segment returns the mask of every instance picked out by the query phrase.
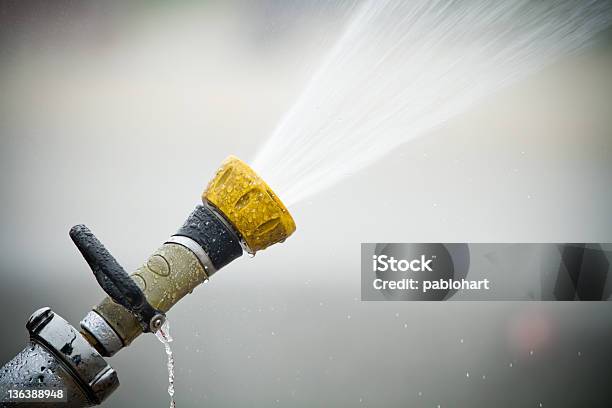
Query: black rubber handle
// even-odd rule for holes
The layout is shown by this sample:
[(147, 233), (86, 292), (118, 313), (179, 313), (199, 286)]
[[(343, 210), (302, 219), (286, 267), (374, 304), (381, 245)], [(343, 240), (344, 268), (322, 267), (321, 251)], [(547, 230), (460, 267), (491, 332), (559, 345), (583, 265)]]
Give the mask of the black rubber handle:
[(140, 322), (144, 332), (151, 332), (150, 323), (155, 315), (165, 315), (151, 306), (142, 291), (105, 247), (85, 225), (80, 224), (71, 228), (69, 235), (92, 270), (96, 279), (102, 288), (114, 302), (122, 306), (132, 313)]

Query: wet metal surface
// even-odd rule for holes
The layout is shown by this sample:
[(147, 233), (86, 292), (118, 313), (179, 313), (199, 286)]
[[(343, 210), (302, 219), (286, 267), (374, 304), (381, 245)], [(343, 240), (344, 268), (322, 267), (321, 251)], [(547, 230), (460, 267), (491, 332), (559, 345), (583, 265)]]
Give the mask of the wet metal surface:
[(9, 389), (25, 390), (40, 389), (64, 390), (68, 402), (58, 402), (59, 406), (79, 407), (99, 404), (120, 385), (116, 373), (78, 331), (62, 318), (54, 313), (48, 308), (41, 308), (31, 316), (26, 325), (31, 337), (29, 345), (3, 367), (0, 370), (0, 385), (2, 396), (6, 396)]

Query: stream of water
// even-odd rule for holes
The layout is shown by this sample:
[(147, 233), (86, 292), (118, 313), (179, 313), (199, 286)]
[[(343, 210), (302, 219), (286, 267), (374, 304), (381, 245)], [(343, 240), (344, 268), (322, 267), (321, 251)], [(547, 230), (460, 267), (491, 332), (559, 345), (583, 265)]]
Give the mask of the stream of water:
[(161, 343), (163, 343), (167, 357), (167, 363), (168, 377), (169, 385), (167, 390), (170, 397), (170, 408), (175, 408), (176, 404), (174, 394), (175, 394), (174, 383), (174, 358), (172, 350), (170, 344), (173, 340), (172, 336), (171, 336), (169, 331), (170, 329), (168, 320), (166, 319), (161, 327), (155, 334)]
[(589, 44), (595, 35), (612, 23), (612, 2), (605, 0), (567, 0), (545, 1), (511, 0), (422, 0), (412, 1), (390, 0), (370, 0), (360, 5), (341, 36), (294, 105), (290, 108), (267, 141), (261, 148), (252, 164), (288, 206), (336, 183), (384, 156), (400, 144), (431, 131), (501, 88), (513, 83), (566, 55), (579, 51)]

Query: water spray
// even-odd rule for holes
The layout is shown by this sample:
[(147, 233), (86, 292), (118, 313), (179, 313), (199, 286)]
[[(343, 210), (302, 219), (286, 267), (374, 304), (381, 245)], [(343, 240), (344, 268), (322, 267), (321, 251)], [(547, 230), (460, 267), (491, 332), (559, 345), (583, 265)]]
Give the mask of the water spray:
[(546, 67), (565, 56), (579, 52), (593, 42), (593, 36), (612, 25), (612, 2), (605, 0), (566, 0), (544, 1), (514, 0), (497, 1), (387, 0), (369, 0), (361, 3), (340, 37), (324, 59), (301, 94), (257, 153), (251, 165), (282, 195), (285, 204), (290, 206), (333, 185), (372, 164), (402, 144), (433, 131), (475, 106), (494, 93)]
[(286, 239), (295, 231), (295, 223), (285, 206), (263, 180), (246, 163), (231, 155), (221, 165), (202, 196), (202, 205), (198, 205), (179, 230), (148, 258), (144, 265), (129, 275), (88, 228), (82, 224), (71, 228), (70, 236), (92, 270), (98, 282), (108, 296), (92, 309), (81, 322), (80, 332), (48, 307), (35, 311), (26, 324), (30, 337), (29, 344), (0, 370), (0, 389), (30, 389), (35, 388), (66, 390), (58, 406), (82, 407), (100, 404), (119, 386), (117, 374), (106, 362), (104, 357), (110, 357), (129, 344), (142, 333), (155, 332), (165, 344), (169, 357), (169, 370), (172, 356), (167, 344), (171, 339), (167, 334), (166, 314), (171, 307), (200, 284), (207, 281), (214, 273), (246, 252), (253, 254)]

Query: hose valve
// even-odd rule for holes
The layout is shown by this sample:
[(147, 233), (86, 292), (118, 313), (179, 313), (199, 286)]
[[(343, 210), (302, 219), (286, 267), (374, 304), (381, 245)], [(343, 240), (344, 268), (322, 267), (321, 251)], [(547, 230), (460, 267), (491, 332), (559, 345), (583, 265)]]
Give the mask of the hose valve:
[(73, 227), (69, 233), (71, 238), (92, 270), (96, 279), (102, 288), (114, 302), (122, 306), (130, 312), (139, 322), (143, 332), (155, 332), (161, 327), (165, 320), (165, 314), (149, 304), (144, 294), (116, 260), (91, 231), (84, 225), (80, 224)]

